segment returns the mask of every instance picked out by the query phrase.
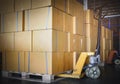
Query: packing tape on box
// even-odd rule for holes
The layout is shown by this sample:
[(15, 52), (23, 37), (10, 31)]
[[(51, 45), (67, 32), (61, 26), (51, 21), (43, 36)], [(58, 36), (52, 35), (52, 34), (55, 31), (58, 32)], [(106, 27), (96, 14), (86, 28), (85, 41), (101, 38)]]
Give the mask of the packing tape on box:
[(28, 52), (28, 72), (30, 72), (30, 52)]
[(48, 29), (48, 25), (50, 16), (50, 10), (51, 12), (50, 7), (48, 7), (48, 14), (46, 20), (46, 29)]
[(20, 53), (18, 51), (18, 72), (20, 72)]
[(48, 74), (48, 57), (47, 52), (45, 52), (45, 56), (46, 68), (46, 74)]

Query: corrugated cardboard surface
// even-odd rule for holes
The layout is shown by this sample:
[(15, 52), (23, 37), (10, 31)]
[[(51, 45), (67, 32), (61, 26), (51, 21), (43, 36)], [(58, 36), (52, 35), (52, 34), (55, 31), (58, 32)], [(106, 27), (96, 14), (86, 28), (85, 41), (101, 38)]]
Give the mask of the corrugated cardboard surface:
[(52, 7), (46, 7), (37, 9), (30, 10), (26, 10), (25, 13), (25, 30), (36, 30), (45, 29), (52, 28)]
[(97, 43), (97, 39), (91, 38), (86, 38), (86, 41), (87, 45), (86, 43), (87, 47), (87, 51), (90, 52), (94, 52), (96, 48)]
[[(55, 52), (26, 52), (25, 55), (25, 72), (35, 73), (44, 74), (48, 73), (49, 74), (56, 74), (72, 69), (73, 61), (72, 54), (70, 57), (70, 53), (67, 53), (63, 54), (65, 53)], [(30, 56), (30, 60), (28, 59), (29, 57), (27, 56)], [(29, 55), (27, 54), (30, 53)], [(30, 61), (30, 65), (29, 63)]]
[(81, 17), (82, 18), (78, 17), (80, 18), (76, 17), (73, 17), (73, 34), (85, 35), (84, 34), (83, 22), (83, 18)]
[(25, 72), (25, 57), (24, 52), (18, 52), (19, 60), (19, 72)]
[(31, 51), (32, 49), (32, 31), (27, 31), (23, 32), (15, 32), (15, 51)]
[(44, 7), (49, 6), (53, 6), (63, 11), (66, 11), (66, 7), (67, 3), (66, 5), (66, 0), (32, 0), (32, 9), (35, 8)]
[(67, 71), (73, 69), (73, 54), (72, 56), (71, 52), (65, 52), (64, 55), (64, 65), (63, 63), (64, 67), (64, 71)]
[(4, 27), (3, 28), (3, 32), (9, 32), (22, 31), (22, 26), (23, 28), (22, 24), (23, 25), (22, 23), (23, 17), (22, 13), (23, 14), (22, 12), (13, 12), (11, 13), (5, 13), (3, 17), (4, 18), (3, 21), (4, 19), (3, 23)]
[(40, 53), (32, 52), (30, 55), (30, 72), (32, 73), (36, 73), (45, 74), (46, 72), (46, 58), (45, 53)]
[(63, 31), (64, 25), (64, 12), (61, 11), (53, 7), (53, 11), (52, 18), (53, 16), (52, 21), (52, 28), (58, 30)]
[(1, 33), (0, 36), (0, 50), (4, 50), (13, 51), (14, 49), (14, 33)]
[(93, 13), (93, 11), (91, 10), (86, 10), (84, 14), (86, 15), (84, 15), (85, 17), (85, 23), (93, 23), (94, 18)]
[(64, 14), (64, 27), (63, 31), (68, 32), (74, 33), (73, 32), (73, 16), (69, 15), (65, 13)]
[(36, 8), (48, 6), (52, 5), (52, 1), (54, 0), (32, 0), (32, 8)]
[(60, 52), (56, 53), (52, 53), (52, 72), (53, 74), (57, 74), (63, 72), (64, 72), (64, 64), (65, 66), (64, 61), (64, 53), (58, 53)]
[(73, 34), (72, 33), (68, 33), (68, 49), (69, 53), (71, 51), (73, 51), (73, 46), (74, 48), (73, 41)]
[[(31, 0), (15, 0), (15, 11), (20, 11), (24, 10), (32, 8), (31, 7)], [(35, 1), (37, 0), (33, 0)], [(44, 1), (45, 1), (46, 0), (44, 0)]]
[(66, 33), (61, 31), (57, 31), (57, 40), (56, 38), (57, 42), (57, 51), (61, 52), (60, 51), (62, 52), (67, 51), (68, 51), (67, 48), (68, 50), (67, 46), (68, 48), (67, 42), (68, 42)]
[(0, 0), (0, 13), (4, 13), (13, 12), (14, 10), (14, 0)]
[(9, 71), (17, 71), (18, 73), (18, 53), (16, 52), (6, 52), (6, 70)]
[(56, 51), (57, 49), (57, 31), (53, 30), (41, 30), (39, 31), (33, 31), (33, 51)]
[(61, 30), (62, 31), (64, 27), (64, 12), (61, 11), (53, 7), (43, 7), (45, 8), (41, 8), (29, 10), (25, 11), (25, 30), (35, 30), (48, 29), (52, 29)]

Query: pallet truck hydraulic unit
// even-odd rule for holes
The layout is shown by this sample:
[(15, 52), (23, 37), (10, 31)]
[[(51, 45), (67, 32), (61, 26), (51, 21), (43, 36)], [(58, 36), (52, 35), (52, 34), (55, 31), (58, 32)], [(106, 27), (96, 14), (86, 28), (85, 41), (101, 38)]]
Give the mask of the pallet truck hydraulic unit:
[(101, 73), (99, 66), (100, 62), (101, 64), (100, 57), (100, 40), (101, 36), (100, 38), (101, 34), (101, 21), (104, 17), (106, 15), (102, 15), (102, 7), (98, 7), (100, 8), (96, 8), (94, 11), (94, 18), (98, 20), (98, 30), (97, 43), (95, 52), (81, 52), (81, 53), (75, 66), (73, 71), (70, 73), (65, 73), (57, 75), (60, 77), (71, 78), (80, 78), (84, 76), (85, 75), (90, 78), (95, 79), (99, 78), (99, 77)]

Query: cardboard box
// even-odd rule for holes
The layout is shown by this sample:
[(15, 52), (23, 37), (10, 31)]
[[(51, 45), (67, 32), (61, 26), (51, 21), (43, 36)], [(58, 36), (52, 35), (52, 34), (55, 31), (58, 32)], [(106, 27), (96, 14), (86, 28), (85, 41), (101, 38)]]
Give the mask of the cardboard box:
[(14, 0), (0, 0), (0, 13), (4, 13), (13, 12), (14, 10)]
[(83, 22), (83, 18), (81, 17), (82, 18), (78, 17), (80, 18), (76, 17), (73, 17), (73, 34), (85, 35), (84, 34), (84, 29)]
[(1, 32), (11, 32), (22, 31), (23, 29), (22, 30), (23, 26), (22, 22), (23, 20), (23, 13), (21, 12), (13, 12), (11, 13), (5, 13), (2, 18), (4, 19), (2, 19), (3, 21), (3, 27), (2, 25), (3, 29), (2, 27), (3, 31)]
[(68, 32), (73, 33), (73, 16), (69, 15), (66, 13), (64, 13), (64, 26), (63, 30), (64, 32)]
[(18, 72), (18, 53), (16, 52), (6, 52), (6, 69), (7, 71), (11, 71)]
[(105, 28), (104, 26), (101, 26), (101, 37), (106, 37), (106, 33)]
[(73, 47), (74, 47), (73, 42), (73, 34), (72, 33), (68, 33), (68, 52), (70, 52), (74, 50)]
[[(72, 68), (70, 67), (71, 68), (67, 67), (65, 69), (65, 65), (64, 61), (65, 63), (64, 53), (54, 52), (29, 52), (29, 54), (28, 56), (28, 52), (26, 52), (25, 57), (25, 64), (26, 72), (34, 73), (45, 74), (57, 74), (63, 72), (69, 68), (70, 69)], [(71, 58), (68, 56), (66, 56), (66, 60), (67, 62), (69, 58), (70, 59), (69, 62), (69, 64), (72, 64), (72, 56)], [(56, 63), (56, 61), (59, 61), (59, 63)], [(68, 65), (67, 63), (66, 67)], [(27, 57), (29, 56), (29, 58)]]
[(25, 11), (25, 30), (37, 30), (46, 29), (50, 29), (61, 30), (62, 31), (64, 26), (63, 17), (64, 19), (63, 14), (64, 16), (63, 12), (55, 8), (51, 7), (46, 7), (42, 8), (30, 10)]
[(9, 51), (13, 51), (14, 49), (14, 33), (1, 33), (0, 36), (0, 50), (2, 51), (6, 50)]
[(5, 52), (5, 61), (6, 69), (4, 69), (8, 71), (19, 72), (24, 72), (24, 52)]
[(73, 68), (73, 54), (72, 56), (71, 52), (65, 52), (64, 55), (64, 71), (72, 70)]
[(25, 31), (23, 32), (15, 32), (15, 51), (32, 51), (32, 31)]
[(94, 52), (96, 48), (97, 43), (97, 39), (91, 38), (86, 38), (86, 42), (87, 50), (86, 48), (87, 52)]
[[(15, 0), (15, 11), (20, 11), (24, 10), (31, 9), (31, 0)], [(35, 1), (36, 1), (37, 0), (35, 0)]]
[(41, 30), (37, 31), (33, 31), (33, 51), (57, 51), (57, 31), (53, 30)]
[(57, 31), (57, 40), (56, 38), (57, 42), (57, 51), (61, 52), (68, 51), (68, 46), (67, 42), (68, 44), (67, 33), (61, 31)]
[(85, 19), (85, 23), (93, 23), (94, 18), (93, 11), (91, 10), (86, 10), (84, 14), (86, 15), (84, 15)]
[(49, 6), (53, 6), (63, 11), (66, 11), (66, 0), (32, 0), (32, 9), (36, 8)]

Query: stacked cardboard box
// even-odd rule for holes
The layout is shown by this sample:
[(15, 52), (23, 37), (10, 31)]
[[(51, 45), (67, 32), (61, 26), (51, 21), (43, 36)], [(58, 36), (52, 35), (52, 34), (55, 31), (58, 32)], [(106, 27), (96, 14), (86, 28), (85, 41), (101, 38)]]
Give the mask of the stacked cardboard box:
[(113, 31), (103, 26), (100, 28), (102, 29), (101, 42), (101, 51), (102, 59), (104, 62), (107, 61), (109, 52), (112, 48), (113, 50)]
[[(87, 10), (84, 12), (85, 18), (84, 23), (86, 31), (86, 41), (87, 45), (86, 43), (87, 49), (87, 51), (95, 52), (97, 42), (97, 38), (98, 32), (97, 34), (98, 30), (98, 22), (95, 18), (94, 20), (94, 16), (92, 15), (94, 15), (92, 10)], [(113, 46), (112, 41), (113, 41), (112, 38), (112, 30), (109, 29), (103, 26), (101, 28), (101, 44), (100, 42), (101, 51), (100, 49), (101, 55), (101, 59), (104, 63), (107, 59), (107, 57), (109, 52), (112, 48), (112, 44)]]
[(97, 28), (98, 30), (97, 24), (97, 20), (95, 20), (93, 15), (94, 15), (92, 10), (86, 10), (84, 13), (84, 18), (85, 16), (84, 22), (84, 26), (86, 30), (86, 39), (87, 51), (94, 52), (96, 48), (97, 40), (97, 31), (98, 33)]
[[(12, 5), (13, 9), (9, 12), (5, 9), (3, 14), (3, 12), (1, 12), (1, 24), (2, 22), (0, 29), (0, 41), (1, 45), (0, 46), (0, 50), (3, 54), (3, 70), (9, 71), (20, 72), (26, 72), (44, 74), (55, 74), (63, 72), (69, 70), (73, 69), (73, 67), (75, 64), (79, 56), (80, 52), (85, 51), (86, 51), (86, 47), (85, 31), (83, 27), (83, 9), (82, 4), (79, 3), (75, 0), (14, 0), (14, 2), (12, 2), (16, 5)], [(4, 3), (4, 0), (0, 0), (1, 2), (3, 1)]]

